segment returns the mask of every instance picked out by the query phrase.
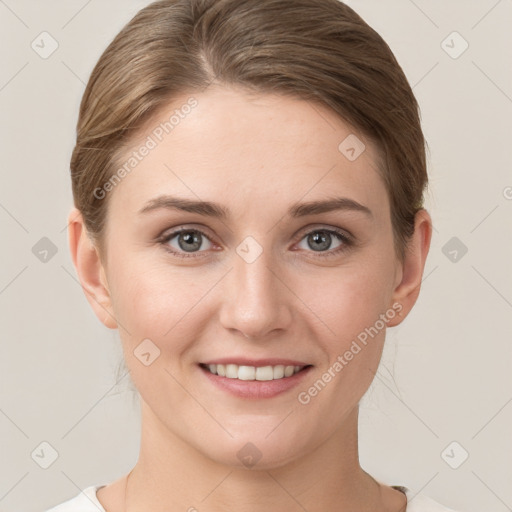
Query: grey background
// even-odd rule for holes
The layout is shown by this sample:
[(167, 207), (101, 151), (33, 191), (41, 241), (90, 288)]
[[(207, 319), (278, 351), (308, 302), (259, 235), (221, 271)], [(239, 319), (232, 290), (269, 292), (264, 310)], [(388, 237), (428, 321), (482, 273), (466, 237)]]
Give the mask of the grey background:
[[(403, 66), (421, 106), (424, 130), (429, 144), (430, 187), (426, 205), (432, 216), (435, 229), (419, 301), (403, 324), (389, 330), (380, 369), (361, 406), (360, 449), (362, 467), (384, 483), (405, 485), (461, 512), (512, 511), (512, 380), (512, 289), (511, 262), (512, 186), (510, 137), (512, 122), (512, 0), (477, 0), (351, 0), (347, 2), (384, 37)], [(140, 429), (138, 407), (118, 366), (122, 355), (117, 332), (106, 329), (94, 315), (77, 280), (68, 249), (66, 221), (72, 203), (69, 166), (80, 99), (93, 66), (114, 35), (149, 1), (122, 0), (56, 1), (0, 0), (0, 141), (0, 224), (3, 248), (0, 269), (0, 309), (3, 340), (0, 346), (0, 511), (40, 511), (72, 497), (89, 485), (107, 483), (127, 472), (137, 461)], [(30, 45), (46, 30), (60, 45), (53, 54), (44, 60)], [(59, 455), (47, 469), (42, 468), (52, 451), (42, 442), (48, 442)], [(463, 48), (463, 40), (449, 35), (456, 30), (470, 46), (457, 59), (452, 56)], [(470, 457), (456, 469), (449, 467), (459, 461), (464, 449)], [(49, 238), (56, 254), (37, 252), (48, 245)], [(461, 446), (447, 449), (454, 440)]]

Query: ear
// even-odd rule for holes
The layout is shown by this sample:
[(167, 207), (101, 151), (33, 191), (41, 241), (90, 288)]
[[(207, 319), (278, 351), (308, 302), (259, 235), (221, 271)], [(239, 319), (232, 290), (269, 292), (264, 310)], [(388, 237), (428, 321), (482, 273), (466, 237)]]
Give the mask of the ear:
[(398, 303), (403, 307), (395, 317), (387, 322), (387, 327), (392, 327), (401, 323), (409, 313), (417, 300), (420, 290), (425, 263), (430, 246), (432, 231), (432, 223), (430, 215), (424, 208), (416, 212), (414, 233), (406, 249), (404, 261), (401, 265), (401, 269), (397, 274), (397, 278), (392, 298), (392, 304)]
[(68, 228), (69, 246), (73, 263), (77, 272), (82, 288), (88, 301), (99, 320), (107, 327), (113, 329), (117, 328), (117, 323), (113, 313), (111, 298), (105, 271), (97, 249), (88, 236), (81, 212), (76, 208), (73, 207), (68, 217)]

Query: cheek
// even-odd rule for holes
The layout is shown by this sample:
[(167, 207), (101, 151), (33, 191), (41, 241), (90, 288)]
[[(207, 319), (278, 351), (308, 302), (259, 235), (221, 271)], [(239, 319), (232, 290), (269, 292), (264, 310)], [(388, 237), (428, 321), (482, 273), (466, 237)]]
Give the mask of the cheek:
[(168, 264), (156, 263), (152, 261), (150, 265), (141, 258), (139, 261), (133, 260), (118, 266), (115, 279), (113, 302), (116, 317), (126, 330), (120, 329), (126, 342), (133, 348), (147, 337), (167, 352), (171, 351), (175, 354), (181, 351), (180, 340), (186, 340), (185, 329), (189, 337), (194, 334), (189, 330), (200, 328), (200, 320), (198, 316), (201, 309), (200, 304), (218, 280), (218, 275), (210, 275), (199, 268), (172, 267)]
[[(315, 292), (309, 291), (308, 303), (322, 321), (314, 335), (327, 357), (316, 376), (303, 388), (307, 395), (313, 397), (318, 393), (321, 399), (311, 398), (311, 402), (318, 416), (329, 417), (333, 427), (362, 397), (374, 379), (381, 357), (385, 338), (386, 328), (385, 317), (389, 307), (386, 300), (388, 296), (382, 289), (388, 287), (388, 282), (379, 266), (360, 265), (339, 269), (334, 279), (316, 279)], [(304, 287), (305, 294), (308, 288)]]
[(323, 339), (332, 341), (332, 346), (338, 348), (358, 335), (362, 330), (374, 324), (381, 314), (389, 307), (388, 302), (390, 295), (390, 280), (386, 277), (389, 273), (376, 262), (373, 264), (360, 262), (356, 264), (335, 268), (325, 269), (310, 276), (302, 282), (297, 295), (302, 298), (305, 304), (310, 307), (322, 324), (324, 334)]
[[(115, 268), (112, 278), (112, 298), (116, 319), (126, 330), (120, 327), (120, 333), (132, 349), (144, 339), (149, 338), (163, 349), (176, 355), (186, 349), (186, 340), (195, 335), (214, 312), (206, 310), (210, 299), (216, 295), (215, 288), (226, 269), (217, 268), (214, 272), (208, 265), (186, 266), (175, 266), (162, 258), (148, 255), (151, 251), (132, 253), (129, 258), (124, 258), (119, 254), (114, 254)], [(289, 282), (298, 299), (289, 296), (289, 307), (295, 309), (296, 314), (311, 318), (311, 322), (318, 325), (317, 338), (332, 346), (331, 351), (338, 351), (358, 335), (362, 330), (374, 324), (379, 315), (388, 306), (386, 302), (389, 294), (388, 262), (370, 255), (377, 251), (367, 251), (370, 256), (352, 260), (337, 267), (310, 267), (306, 273), (293, 268), (284, 280)]]
[(323, 274), (318, 274), (301, 287), (305, 301), (321, 320), (314, 335), (328, 357), (321, 369), (321, 373), (326, 372), (325, 379), (331, 383), (323, 396), (325, 401), (320, 400), (316, 406), (321, 407), (322, 402), (335, 408), (337, 418), (346, 413), (346, 408), (359, 400), (371, 383), (379, 364), (385, 339), (386, 325), (380, 316), (388, 310), (391, 285), (387, 264), (384, 260), (366, 259), (335, 269), (330, 269)]

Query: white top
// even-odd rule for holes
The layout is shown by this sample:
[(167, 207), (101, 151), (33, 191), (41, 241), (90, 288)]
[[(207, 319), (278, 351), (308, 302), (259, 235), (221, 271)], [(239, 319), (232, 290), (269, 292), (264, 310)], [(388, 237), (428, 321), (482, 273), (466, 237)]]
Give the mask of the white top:
[[(97, 498), (96, 491), (105, 485), (97, 485), (95, 486), (90, 486), (83, 490), (79, 495), (52, 508), (44, 512), (106, 512)], [(406, 512), (457, 512), (452, 509), (443, 506), (423, 494), (416, 494), (409, 489), (403, 486), (397, 486), (393, 485), (392, 487), (406, 494), (408, 502)]]

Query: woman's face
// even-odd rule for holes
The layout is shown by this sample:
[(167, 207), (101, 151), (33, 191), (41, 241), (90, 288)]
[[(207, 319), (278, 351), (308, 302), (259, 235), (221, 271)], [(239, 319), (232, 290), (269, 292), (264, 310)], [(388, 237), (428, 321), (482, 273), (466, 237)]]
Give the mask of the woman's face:
[[(143, 401), (143, 427), (186, 443), (213, 460), (238, 466), (259, 458), (259, 467), (276, 467), (308, 453), (329, 438), (355, 412), (377, 369), (385, 336), (384, 319), (396, 324), (399, 310), (403, 316), (408, 312), (395, 293), (402, 277), (402, 267), (395, 257), (388, 195), (376, 169), (376, 149), (329, 110), (318, 105), (282, 96), (251, 95), (241, 90), (210, 86), (205, 92), (180, 97), (153, 119), (125, 156), (133, 158), (120, 182), (104, 189), (110, 194), (106, 239), (105, 284), (111, 295), (111, 312), (116, 321), (101, 319), (111, 327), (119, 327), (127, 366)], [(229, 367), (240, 380), (212, 374), (201, 365), (228, 362), (250, 367), (272, 366), (259, 371)], [(308, 367), (294, 376), (268, 381), (242, 379), (279, 377), (283, 371), (278, 365)]]

